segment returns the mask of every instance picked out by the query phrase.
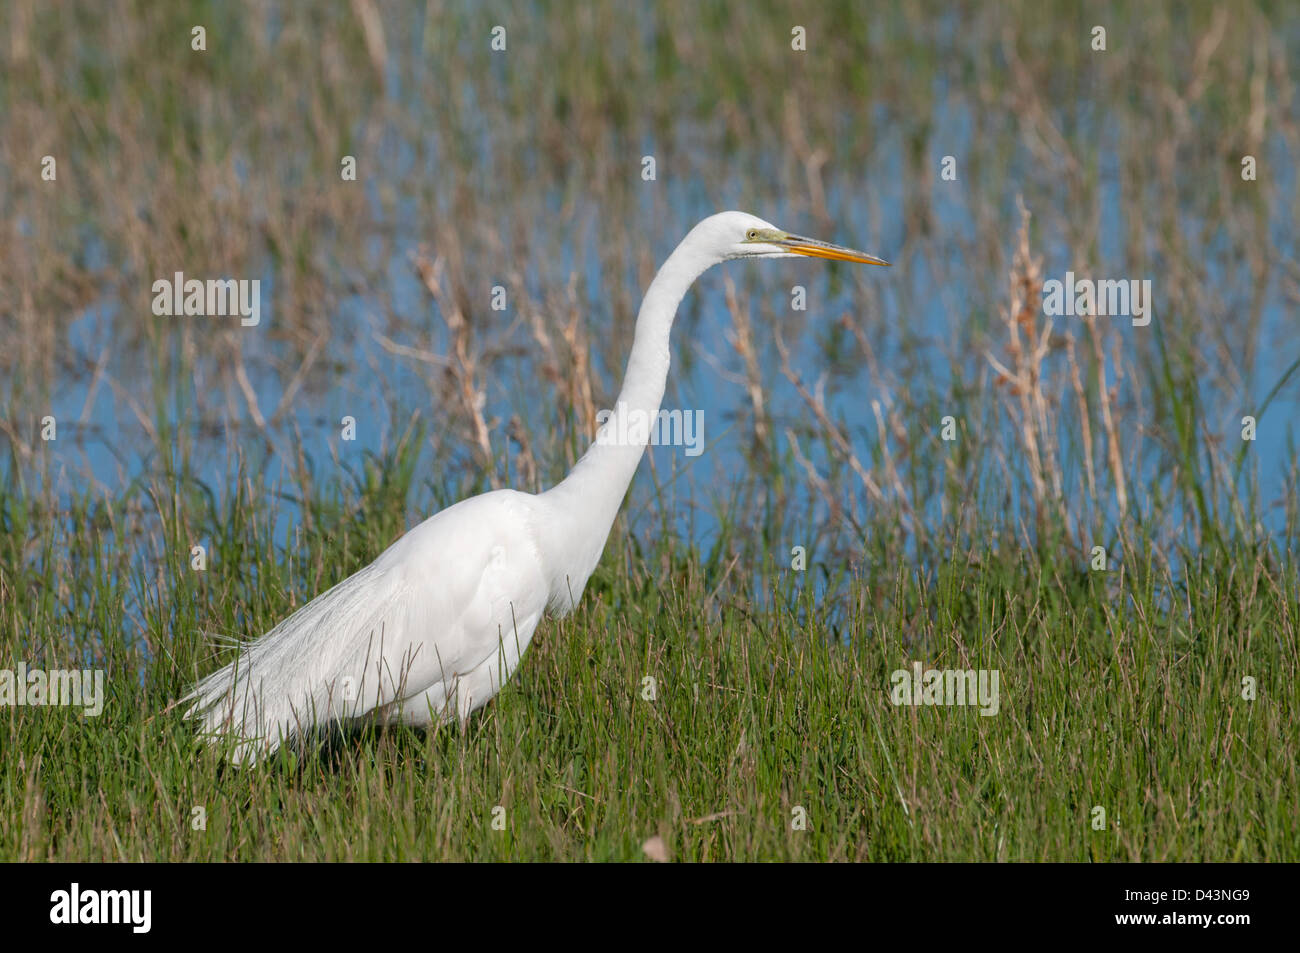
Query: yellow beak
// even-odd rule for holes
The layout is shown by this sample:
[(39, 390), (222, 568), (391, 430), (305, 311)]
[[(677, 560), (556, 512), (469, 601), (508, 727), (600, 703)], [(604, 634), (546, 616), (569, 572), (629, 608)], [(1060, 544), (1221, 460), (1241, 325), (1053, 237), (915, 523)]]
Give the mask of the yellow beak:
[(889, 262), (870, 254), (810, 238), (794, 235), (788, 235), (778, 240), (767, 239), (772, 243), (783, 247), (790, 252), (810, 257), (869, 264), (889, 267)]

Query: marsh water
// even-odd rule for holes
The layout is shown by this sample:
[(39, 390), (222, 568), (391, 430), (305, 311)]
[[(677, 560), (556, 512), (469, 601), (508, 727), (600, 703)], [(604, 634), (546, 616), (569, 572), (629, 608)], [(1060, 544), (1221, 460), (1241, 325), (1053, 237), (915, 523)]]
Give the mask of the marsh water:
[[(1206, 11), (1113, 22), (1103, 51), (1084, 22), (1072, 33), (990, 13), (914, 18), (905, 5), (874, 19), (853, 3), (811, 12), (801, 50), (780, 10), (748, 10), (706, 42), (721, 7), (666, 2), (629, 15), (602, 9), (559, 22), (548, 4), (526, 5), (503, 24), (470, 7), (384, 8), (380, 21), (255, 3), (240, 14), (212, 12), (208, 50), (192, 51), (187, 19), (123, 3), (101, 50), (60, 50), (57, 13), (33, 7), (7, 25), (27, 32), (26, 54), (6, 53), (3, 286), (5, 481), (65, 500), (178, 479), (223, 497), (240, 475), (277, 500), (277, 537), (290, 546), (298, 518), (292, 488), (304, 466), (320, 479), (353, 479), (413, 432), (422, 440), (411, 518), (493, 484), (539, 489), (556, 480), (593, 435), (573, 394), (580, 373), (599, 409), (616, 396), (640, 296), (657, 266), (699, 218), (731, 207), (890, 259), (888, 270), (809, 261), (732, 262), (706, 273), (681, 308), (665, 406), (700, 414), (705, 452), (654, 446), (628, 501), (631, 528), (672, 521), (682, 536), (708, 548), (733, 487), (781, 484), (787, 519), (853, 550), (855, 534), (808, 468), (852, 508), (897, 507), (913, 527), (951, 520), (954, 478), (970, 502), (1023, 523), (1035, 482), (1016, 400), (990, 358), (1009, 365), (1006, 322), (1023, 203), (1040, 281), (1077, 275), (1152, 282), (1151, 324), (1104, 316), (1095, 352), (1081, 318), (1054, 317), (1036, 382), (1046, 396), (1038, 424), (1057, 441), (1065, 503), (1084, 492), (1084, 442), (1092, 442), (1100, 478), (1089, 520), (1109, 528), (1121, 517), (1107, 482), (1098, 380), (1113, 391), (1113, 415), (1131, 506), (1173, 527), (1186, 519), (1176, 421), (1187, 418), (1207, 473), (1238, 457), (1245, 415), (1259, 416), (1258, 435), (1219, 493), (1250, 498), (1251, 531), (1283, 536), (1296, 486), (1295, 422), (1300, 418), (1300, 275), (1296, 263), (1295, 23), (1280, 32)], [(174, 275), (259, 281), (261, 318), (154, 315), (153, 281)], [(53, 182), (19, 141), (39, 128), (59, 170)], [(1080, 406), (1064, 351), (1067, 335), (1077, 341), (1087, 407)], [(737, 308), (752, 322), (752, 363), (737, 345)], [(887, 504), (853, 476), (850, 456), (879, 479)], [(805, 395), (821, 403), (850, 449), (835, 441)], [(492, 459), (489, 467), (475, 426), (475, 400)], [(45, 417), (57, 420), (57, 440), (41, 439)], [(949, 414), (960, 436), (939, 436)]]

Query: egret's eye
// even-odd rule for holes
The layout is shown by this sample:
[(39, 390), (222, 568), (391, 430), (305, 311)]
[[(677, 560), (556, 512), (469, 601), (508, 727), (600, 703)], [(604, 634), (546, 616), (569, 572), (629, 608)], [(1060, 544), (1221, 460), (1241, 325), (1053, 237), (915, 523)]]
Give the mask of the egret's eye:
[(752, 228), (747, 231), (746, 236), (747, 241), (753, 241), (757, 236), (757, 229)]

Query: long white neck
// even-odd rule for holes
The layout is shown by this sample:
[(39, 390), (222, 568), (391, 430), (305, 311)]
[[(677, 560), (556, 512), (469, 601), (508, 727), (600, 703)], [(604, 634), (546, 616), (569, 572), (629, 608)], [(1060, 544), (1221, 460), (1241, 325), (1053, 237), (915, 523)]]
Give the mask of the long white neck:
[(597, 563), (613, 523), (650, 438), (664, 394), (670, 362), (670, 333), (678, 306), (692, 284), (714, 261), (701, 253), (689, 234), (663, 264), (648, 288), (637, 318), (634, 339), (621, 392), (609, 417), (600, 427), (595, 441), (564, 480), (541, 496), (557, 515), (550, 528), (553, 544), (549, 549), (565, 567), (574, 601)]

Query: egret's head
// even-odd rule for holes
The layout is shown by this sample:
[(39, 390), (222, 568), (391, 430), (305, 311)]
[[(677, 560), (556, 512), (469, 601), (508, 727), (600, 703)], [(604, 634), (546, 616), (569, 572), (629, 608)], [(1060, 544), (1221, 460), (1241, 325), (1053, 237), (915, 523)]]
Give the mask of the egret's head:
[(747, 213), (732, 211), (720, 213), (702, 222), (700, 227), (707, 227), (709, 240), (714, 244), (720, 260), (743, 258), (811, 257), (887, 266), (888, 262), (876, 256), (816, 239), (790, 233)]

